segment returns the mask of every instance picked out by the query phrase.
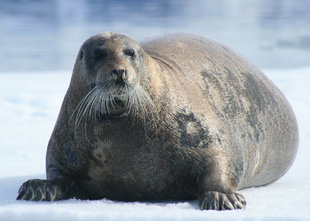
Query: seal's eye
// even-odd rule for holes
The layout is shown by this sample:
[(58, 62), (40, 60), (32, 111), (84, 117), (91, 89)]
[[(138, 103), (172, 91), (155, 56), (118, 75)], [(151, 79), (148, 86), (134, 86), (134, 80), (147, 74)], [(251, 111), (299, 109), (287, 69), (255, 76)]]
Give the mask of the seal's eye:
[(135, 53), (134, 49), (130, 48), (129, 49), (125, 49), (124, 52), (124, 54), (131, 57), (131, 58), (135, 57)]
[(96, 48), (93, 53), (93, 56), (96, 60), (104, 57), (105, 55), (105, 51), (99, 48)]
[(80, 53), (80, 60), (82, 60), (84, 55), (83, 49)]

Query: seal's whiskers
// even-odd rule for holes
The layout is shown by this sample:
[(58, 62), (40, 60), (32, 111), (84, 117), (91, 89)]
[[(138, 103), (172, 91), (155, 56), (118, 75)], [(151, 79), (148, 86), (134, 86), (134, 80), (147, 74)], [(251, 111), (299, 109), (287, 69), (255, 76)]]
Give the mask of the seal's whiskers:
[(107, 84), (94, 87), (91, 91), (86, 94), (77, 106), (70, 119), (75, 115), (75, 128), (77, 128), (83, 119), (86, 121), (95, 121), (98, 116), (107, 116), (112, 115), (113, 111), (119, 108), (124, 108), (124, 109), (135, 121), (138, 117), (144, 124), (147, 118), (154, 118), (158, 115), (153, 101), (149, 94), (139, 85), (133, 86), (126, 85), (121, 88), (121, 90), (115, 85), (111, 83)]

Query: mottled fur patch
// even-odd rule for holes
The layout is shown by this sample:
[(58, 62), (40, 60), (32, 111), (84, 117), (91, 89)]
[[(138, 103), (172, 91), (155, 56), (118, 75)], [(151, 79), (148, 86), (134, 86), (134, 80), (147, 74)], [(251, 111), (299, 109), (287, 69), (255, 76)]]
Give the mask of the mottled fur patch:
[(207, 148), (212, 141), (212, 140), (209, 134), (208, 128), (204, 127), (199, 119), (195, 116), (193, 112), (188, 112), (184, 110), (182, 112), (178, 113), (176, 117), (179, 128), (180, 134), (180, 145), (189, 148)]

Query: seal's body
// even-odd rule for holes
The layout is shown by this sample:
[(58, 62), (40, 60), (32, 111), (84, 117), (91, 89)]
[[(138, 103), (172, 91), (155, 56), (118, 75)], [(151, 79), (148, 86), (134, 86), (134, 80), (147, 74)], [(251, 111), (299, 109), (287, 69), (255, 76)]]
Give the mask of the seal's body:
[(246, 205), (244, 198), (236, 190), (249, 187), (264, 185), (275, 181), (289, 169), (296, 155), (298, 143), (298, 129), (292, 109), (278, 88), (251, 64), (230, 49), (214, 41), (198, 36), (186, 34), (173, 34), (146, 41), (140, 45), (129, 37), (120, 34), (104, 33), (90, 38), (83, 44), (77, 57), (70, 85), (65, 98), (47, 150), (47, 180), (31, 180), (24, 183), (20, 189), (18, 199), (33, 200), (58, 200), (74, 197), (84, 199), (96, 199), (105, 198), (128, 201), (139, 200), (185, 200), (199, 198), (200, 209), (231, 209), (242, 208)]

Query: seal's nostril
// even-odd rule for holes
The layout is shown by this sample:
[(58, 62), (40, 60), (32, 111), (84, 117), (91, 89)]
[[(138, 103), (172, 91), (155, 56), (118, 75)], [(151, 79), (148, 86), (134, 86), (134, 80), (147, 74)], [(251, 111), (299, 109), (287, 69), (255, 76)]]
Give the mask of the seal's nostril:
[(112, 69), (111, 75), (113, 80), (116, 81), (118, 78), (118, 72), (115, 68), (113, 71)]
[(122, 80), (125, 80), (127, 76), (127, 74), (126, 70), (122, 69), (120, 69), (119, 72), (120, 75), (119, 75)]
[(113, 69), (111, 73), (112, 77), (112, 79), (116, 81), (117, 80), (125, 80), (127, 75), (127, 74), (125, 69)]
[(125, 74), (125, 70), (123, 69), (119, 69), (119, 73), (121, 77), (124, 72)]

